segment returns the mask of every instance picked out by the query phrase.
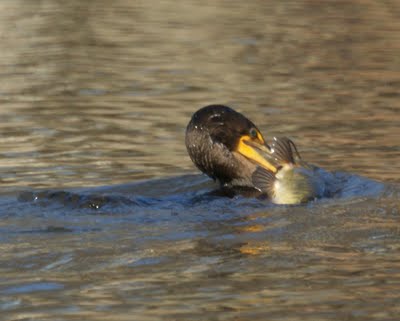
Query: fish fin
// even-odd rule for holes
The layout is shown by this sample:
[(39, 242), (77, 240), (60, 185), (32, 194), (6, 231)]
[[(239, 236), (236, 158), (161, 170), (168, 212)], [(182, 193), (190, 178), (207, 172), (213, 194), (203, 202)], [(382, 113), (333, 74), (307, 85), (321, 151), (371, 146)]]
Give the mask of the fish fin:
[(296, 160), (301, 158), (296, 146), (293, 141), (286, 137), (274, 137), (274, 141), (271, 145), (272, 154), (275, 160), (278, 163), (282, 164), (287, 163), (296, 164)]
[(254, 186), (258, 189), (263, 192), (267, 192), (268, 196), (272, 196), (273, 192), (273, 186), (275, 179), (275, 174), (270, 171), (262, 167), (257, 167), (257, 169), (253, 172), (252, 177), (252, 182)]

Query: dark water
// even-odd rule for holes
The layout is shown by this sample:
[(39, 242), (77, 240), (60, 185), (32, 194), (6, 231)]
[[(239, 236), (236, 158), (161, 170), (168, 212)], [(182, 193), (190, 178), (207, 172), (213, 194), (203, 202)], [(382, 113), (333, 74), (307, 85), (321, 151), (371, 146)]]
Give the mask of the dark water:
[[(398, 320), (400, 313), (400, 51), (400, 4), (396, 1), (218, 1), (210, 2), (188, 1), (29, 1), (3, 0), (0, 9), (0, 320)], [(293, 138), (305, 160), (337, 173), (344, 185), (336, 198), (319, 200), (303, 206), (274, 206), (265, 201), (237, 196), (231, 199), (206, 195), (216, 185), (197, 173), (188, 156), (184, 145), (184, 129), (195, 109), (211, 103), (225, 103), (244, 113), (259, 126), (267, 140), (284, 135)]]

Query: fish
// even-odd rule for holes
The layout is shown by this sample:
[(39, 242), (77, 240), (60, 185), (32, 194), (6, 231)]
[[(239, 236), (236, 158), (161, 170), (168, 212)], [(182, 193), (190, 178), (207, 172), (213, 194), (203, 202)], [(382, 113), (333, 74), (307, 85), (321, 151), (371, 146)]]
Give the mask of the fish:
[(323, 197), (326, 190), (324, 179), (319, 173), (318, 168), (303, 161), (293, 141), (286, 137), (274, 137), (273, 141), (270, 146), (270, 152), (264, 154), (264, 157), (278, 169), (275, 173), (263, 167), (258, 166), (252, 175), (252, 181), (255, 187), (264, 193), (266, 193), (271, 201), (276, 204), (283, 204), (287, 205), (300, 204), (305, 203)]

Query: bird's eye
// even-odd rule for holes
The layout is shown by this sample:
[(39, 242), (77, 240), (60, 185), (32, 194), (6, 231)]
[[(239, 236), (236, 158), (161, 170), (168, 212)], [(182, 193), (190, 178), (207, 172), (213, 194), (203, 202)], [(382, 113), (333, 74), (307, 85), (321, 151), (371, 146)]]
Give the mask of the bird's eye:
[(251, 128), (249, 133), (252, 138), (257, 138), (258, 134), (257, 136), (257, 130), (255, 128)]

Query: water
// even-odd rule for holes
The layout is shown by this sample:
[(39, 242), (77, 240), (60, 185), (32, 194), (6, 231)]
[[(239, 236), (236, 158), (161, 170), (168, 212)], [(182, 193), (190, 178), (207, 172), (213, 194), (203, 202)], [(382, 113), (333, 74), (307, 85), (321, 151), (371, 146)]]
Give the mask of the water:
[[(0, 254), (0, 320), (387, 320), (397, 320), (400, 313), (400, 186), (399, 107), (400, 87), (399, 6), (397, 2), (320, 1), (187, 2), (161, 1), (27, 1), (3, 0), (0, 5)], [(206, 194), (217, 186), (195, 170), (184, 148), (184, 129), (194, 111), (212, 102), (231, 105), (255, 122), (267, 138), (286, 135), (295, 141), (304, 159), (329, 171), (336, 171), (344, 185), (336, 198), (320, 200), (303, 206), (274, 206), (265, 201), (245, 197), (225, 198)]]

